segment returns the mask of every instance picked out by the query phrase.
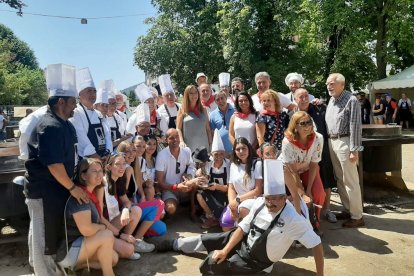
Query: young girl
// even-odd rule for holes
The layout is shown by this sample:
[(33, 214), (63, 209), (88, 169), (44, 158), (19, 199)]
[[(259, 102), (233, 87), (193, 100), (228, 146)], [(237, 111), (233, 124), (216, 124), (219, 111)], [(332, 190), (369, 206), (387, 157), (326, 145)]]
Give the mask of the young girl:
[[(143, 183), (137, 188), (141, 189), (139, 192), (140, 202), (147, 200), (153, 200), (155, 195), (154, 180), (151, 176), (147, 169), (147, 166), (145, 158), (143, 156), (146, 150), (146, 142), (143, 136), (138, 135), (133, 138), (133, 143), (136, 149), (135, 156), (134, 165), (133, 163), (135, 176), (138, 183)], [(155, 169), (154, 172), (155, 174)]]
[[(146, 167), (146, 171), (145, 173), (147, 178), (151, 180), (153, 184), (155, 192), (156, 193), (161, 192), (157, 190), (156, 183), (156, 172), (155, 168), (157, 152), (158, 144), (156, 136), (152, 135), (147, 135), (149, 136), (144, 137), (146, 144), (144, 156), (144, 160)], [(147, 192), (146, 191), (146, 196), (150, 196), (149, 194), (152, 192), (149, 188)]]
[(245, 138), (241, 137), (236, 139), (233, 148), (232, 162), (230, 168), (230, 177), (228, 191), (228, 201), (229, 203), (224, 210), (220, 220), (220, 224), (224, 231), (228, 231), (235, 227), (235, 222), (240, 220), (248, 214), (254, 202), (255, 198), (263, 194), (262, 160), (255, 159), (253, 150), (249, 142)]
[(282, 148), (282, 142), (284, 135), (284, 131), (285, 127), (284, 122), (287, 120), (288, 116), (285, 112), (280, 112), (281, 109), (279, 97), (275, 91), (269, 89), (262, 94), (261, 98), (263, 106), (263, 111), (259, 115), (256, 120), (256, 128), (257, 138), (260, 146), (265, 142), (275, 143), (279, 152)]
[(127, 165), (124, 154), (118, 153), (109, 158), (106, 168), (106, 173), (104, 178), (105, 190), (99, 197), (100, 203), (105, 207), (104, 210), (103, 222), (115, 233), (124, 233), (128, 235), (134, 235), (134, 248), (135, 252), (150, 252), (154, 250), (155, 246), (144, 241), (142, 239), (145, 233), (149, 229), (153, 222), (146, 223), (142, 223), (138, 226), (140, 220), (144, 220), (146, 217), (141, 215), (143, 215), (141, 208), (133, 204), (128, 198), (126, 194), (126, 179), (125, 172)]
[[(143, 201), (139, 199), (146, 196), (143, 193), (142, 189), (143, 188), (139, 189), (137, 178), (134, 173), (134, 169), (131, 167), (131, 163), (135, 160), (135, 154), (136, 150), (132, 143), (124, 141), (118, 146), (117, 151), (125, 154), (127, 166), (125, 171), (126, 183), (127, 196), (133, 203), (138, 205), (142, 210), (142, 216), (140, 222), (140, 224), (142, 231), (147, 230), (139, 234), (149, 236), (160, 236), (166, 234), (166, 226), (164, 222), (160, 221), (160, 217), (164, 208), (163, 202), (155, 199)], [(137, 195), (139, 190), (141, 190), (141, 195)], [(141, 177), (140, 175), (137, 177)]]
[(83, 189), (88, 195), (90, 202), (81, 204), (74, 198), (70, 197), (67, 202), (65, 210), (65, 225), (66, 235), (57, 252), (56, 260), (61, 268), (68, 268), (73, 271), (87, 266), (88, 261), (93, 268), (102, 270), (104, 276), (111, 276), (115, 275), (112, 268), (118, 262), (118, 256), (114, 249), (114, 236), (101, 221), (100, 217), (101, 207), (94, 194), (95, 190), (102, 190), (103, 167), (101, 162), (96, 159), (83, 159), (78, 165), (74, 183)]

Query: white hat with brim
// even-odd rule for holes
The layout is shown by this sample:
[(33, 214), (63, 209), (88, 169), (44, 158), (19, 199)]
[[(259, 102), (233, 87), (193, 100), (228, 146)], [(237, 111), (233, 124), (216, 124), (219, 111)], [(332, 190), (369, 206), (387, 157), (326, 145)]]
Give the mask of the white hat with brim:
[(286, 191), (284, 177), (283, 164), (282, 160), (272, 160), (266, 159), (268, 160), (264, 160), (264, 196), (271, 195), (279, 195), (286, 194)]
[(195, 81), (197, 82), (200, 77), (205, 77), (207, 81), (207, 79), (208, 79), (206, 75), (202, 72), (198, 73), (197, 73)]
[(47, 87), (49, 91), (49, 97), (55, 96), (68, 97), (77, 97), (76, 78), (76, 70), (75, 66), (63, 64), (52, 64), (48, 65), (46, 73), (46, 79)]

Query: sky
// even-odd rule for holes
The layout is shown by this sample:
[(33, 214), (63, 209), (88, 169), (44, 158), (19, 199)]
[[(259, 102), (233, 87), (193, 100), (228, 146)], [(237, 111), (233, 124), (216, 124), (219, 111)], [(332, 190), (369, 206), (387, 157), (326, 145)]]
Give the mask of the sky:
[[(124, 0), (120, 1), (86, 0), (55, 0), (51, 1), (41, 0), (22, 0), (27, 6), (23, 8), (23, 17), (18, 17), (15, 12), (3, 12), (12, 10), (7, 4), (0, 4), (0, 23), (10, 28), (19, 39), (27, 43), (34, 52), (41, 68), (45, 68), (48, 64), (61, 63), (73, 65), (78, 68), (89, 67), (97, 88), (102, 80), (113, 79), (115, 83), (116, 88), (120, 90), (144, 81), (145, 77), (144, 72), (134, 65), (133, 55), (138, 36), (145, 35), (150, 26), (144, 23), (144, 18), (156, 16), (156, 11), (149, 0)], [(85, 18), (132, 15), (140, 14), (136, 16), (108, 19), (89, 19), (87, 24), (81, 24), (80, 19), (66, 19), (29, 15), (24, 12), (50, 15), (54, 15)]]

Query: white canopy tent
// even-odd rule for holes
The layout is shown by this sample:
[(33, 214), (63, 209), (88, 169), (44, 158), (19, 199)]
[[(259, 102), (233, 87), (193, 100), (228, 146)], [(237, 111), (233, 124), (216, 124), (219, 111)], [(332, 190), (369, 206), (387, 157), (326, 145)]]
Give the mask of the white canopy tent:
[(413, 66), (407, 68), (401, 72), (395, 75), (390, 76), (384, 79), (379, 80), (371, 83), (371, 90), (384, 90), (388, 89), (409, 88), (414, 88), (414, 65), (411, 65)]

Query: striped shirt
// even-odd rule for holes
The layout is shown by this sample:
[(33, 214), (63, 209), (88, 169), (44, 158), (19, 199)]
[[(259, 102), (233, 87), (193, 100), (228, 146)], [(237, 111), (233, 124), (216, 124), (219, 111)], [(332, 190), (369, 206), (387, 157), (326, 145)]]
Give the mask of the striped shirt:
[(331, 98), (327, 107), (325, 119), (326, 120), (328, 135), (350, 135), (350, 151), (363, 151), (362, 142), (361, 113), (360, 106), (359, 102), (355, 96), (353, 96), (351, 92), (347, 91), (343, 91), (338, 98), (331, 97)]

